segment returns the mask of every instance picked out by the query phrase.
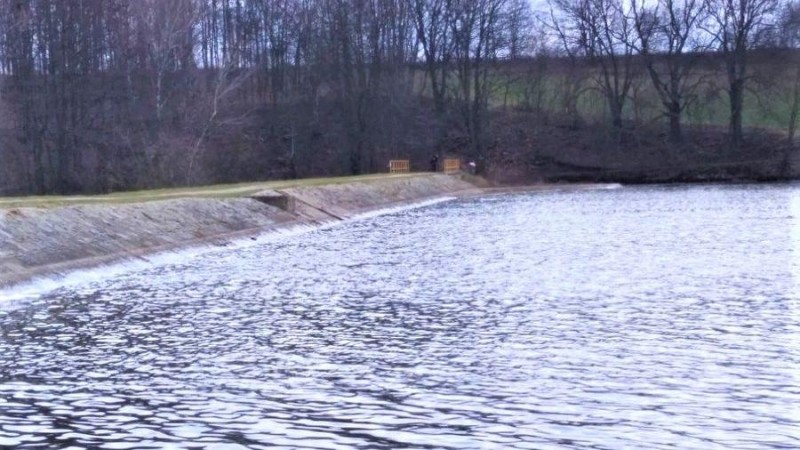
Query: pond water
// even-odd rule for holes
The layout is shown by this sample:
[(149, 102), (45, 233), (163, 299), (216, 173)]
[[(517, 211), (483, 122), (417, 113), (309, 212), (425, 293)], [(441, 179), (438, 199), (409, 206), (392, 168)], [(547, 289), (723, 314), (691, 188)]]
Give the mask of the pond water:
[(586, 448), (755, 449), (800, 447), (800, 187), (792, 185), (651, 187), (493, 196), (456, 200), (331, 227), (247, 247), (222, 249), (170, 264), (54, 291), (31, 300), (0, 303), (0, 448), (326, 448)]

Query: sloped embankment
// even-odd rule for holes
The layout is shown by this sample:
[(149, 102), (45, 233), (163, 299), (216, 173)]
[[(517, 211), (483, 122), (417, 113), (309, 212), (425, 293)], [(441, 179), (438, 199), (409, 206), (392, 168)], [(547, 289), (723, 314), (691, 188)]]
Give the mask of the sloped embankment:
[[(37, 276), (52, 275), (80, 268), (90, 267), (161, 251), (228, 240), (283, 227), (344, 219), (365, 212), (474, 189), (474, 185), (454, 176), (428, 174), (417, 176), (288, 188), (248, 198), (185, 198), (124, 204), (81, 205), (50, 208), (19, 208), (0, 210), (0, 286), (26, 281)], [(277, 207), (263, 202), (265, 198), (278, 201), (268, 201)]]

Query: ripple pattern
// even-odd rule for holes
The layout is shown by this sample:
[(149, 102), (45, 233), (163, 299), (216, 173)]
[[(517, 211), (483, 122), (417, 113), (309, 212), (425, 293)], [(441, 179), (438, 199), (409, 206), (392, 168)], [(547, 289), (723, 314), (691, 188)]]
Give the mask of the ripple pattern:
[(257, 246), (204, 254), (190, 260), (56, 292), (31, 301), (0, 305), (0, 448), (201, 449), (280, 448), (396, 448), (755, 449), (800, 447), (800, 190), (792, 185), (629, 188), (588, 192), (510, 195), (460, 200), (323, 229)]

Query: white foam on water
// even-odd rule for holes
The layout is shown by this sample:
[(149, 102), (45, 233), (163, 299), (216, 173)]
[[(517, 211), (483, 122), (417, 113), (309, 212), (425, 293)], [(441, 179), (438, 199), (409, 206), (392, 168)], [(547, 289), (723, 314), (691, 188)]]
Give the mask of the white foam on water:
[(65, 273), (44, 276), (0, 290), (0, 303), (31, 300), (58, 289), (67, 288), (74, 288), (111, 279), (115, 277), (156, 267), (182, 263), (197, 257), (215, 252), (222, 252), (247, 248), (277, 241), (283, 239), (352, 222), (437, 204), (455, 199), (455, 197), (439, 197), (432, 199), (400, 206), (380, 209), (356, 215), (350, 218), (311, 225), (306, 224), (272, 230), (252, 237), (236, 238), (222, 245), (208, 244), (134, 257), (87, 269), (76, 269)]
[(345, 220), (345, 222), (350, 221), (361, 220), (404, 211), (433, 205), (453, 200), (457, 197), (448, 196), (446, 197), (438, 197), (431, 199), (410, 204), (380, 209), (359, 214)]

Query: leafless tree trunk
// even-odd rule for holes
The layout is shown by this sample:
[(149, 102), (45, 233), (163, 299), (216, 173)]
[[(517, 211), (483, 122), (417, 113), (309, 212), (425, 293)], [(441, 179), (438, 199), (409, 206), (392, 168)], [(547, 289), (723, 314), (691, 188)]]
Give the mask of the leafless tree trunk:
[(682, 114), (686, 107), (695, 99), (694, 94), (702, 79), (695, 72), (697, 58), (690, 53), (704, 51), (709, 47), (699, 36), (699, 25), (704, 22), (707, 13), (706, 4), (699, 0), (687, 0), (679, 3), (674, 0), (660, 0), (653, 6), (642, 0), (634, 0), (632, 4), (638, 41), (638, 50), (643, 58), (653, 86), (662, 104), (669, 126), (669, 140), (674, 143), (683, 142), (682, 121)]
[(208, 118), (203, 125), (201, 130), (187, 156), (187, 166), (185, 178), (187, 186), (192, 184), (197, 160), (203, 149), (203, 143), (217, 122), (222, 102), (226, 99), (234, 94), (247, 80), (252, 75), (253, 71), (249, 70), (237, 71), (233, 62), (229, 62), (217, 70), (217, 75), (213, 85), (213, 91), (211, 95)]
[(483, 170), (485, 165), (487, 110), (492, 87), (489, 82), (489, 71), (496, 62), (501, 45), (499, 29), (506, 4), (505, 0), (462, 0), (455, 2), (450, 24), (453, 39), (457, 86), (456, 97), (459, 103), (464, 125), (469, 137), (471, 156), (477, 160), (479, 171)]
[(147, 42), (149, 63), (152, 69), (153, 79), (154, 115), (158, 126), (163, 120), (166, 107), (169, 100), (168, 95), (167, 76), (179, 70), (185, 66), (187, 58), (194, 54), (193, 36), (197, 21), (198, 8), (194, 0), (137, 0), (135, 12), (138, 19), (139, 32)]
[[(776, 45), (791, 50), (789, 60), (784, 62), (788, 69), (786, 74), (781, 74), (780, 77), (789, 80), (789, 115), (787, 125), (787, 137), (789, 145), (793, 145), (800, 116), (800, 56), (796, 53), (800, 48), (800, 2), (793, 0), (784, 4), (779, 12), (776, 33), (777, 40)], [(784, 89), (780, 89), (779, 95), (786, 95)]]
[(562, 38), (568, 42), (567, 47), (578, 47), (588, 59), (597, 65), (596, 86), (606, 100), (613, 128), (618, 131), (623, 127), (623, 112), (635, 75), (635, 64), (632, 58), (637, 41), (631, 5), (621, 0), (554, 0), (553, 4), (560, 13), (556, 18), (554, 25)]
[(771, 18), (778, 4), (777, 0), (704, 0), (711, 23), (704, 28), (713, 35), (725, 62), (730, 113), (729, 122), (730, 146), (732, 150), (738, 149), (743, 139), (743, 129), (742, 118), (746, 83), (748, 78), (748, 51), (763, 31), (771, 26)]

